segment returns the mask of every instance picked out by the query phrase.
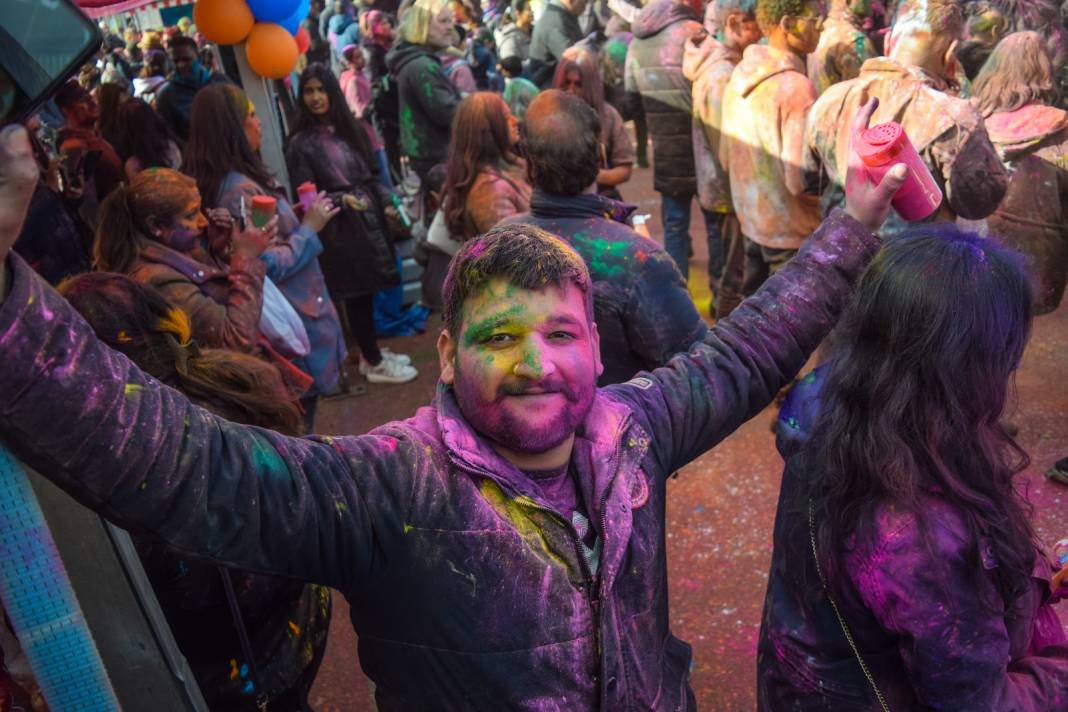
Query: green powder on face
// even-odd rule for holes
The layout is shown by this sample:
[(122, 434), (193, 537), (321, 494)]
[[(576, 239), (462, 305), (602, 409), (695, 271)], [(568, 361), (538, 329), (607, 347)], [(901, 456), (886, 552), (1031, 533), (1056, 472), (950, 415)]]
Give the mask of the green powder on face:
[(524, 305), (516, 304), (477, 321), (465, 331), (463, 338), (464, 345), (468, 347), (476, 344), (489, 337), (502, 323), (523, 313), (525, 309)]

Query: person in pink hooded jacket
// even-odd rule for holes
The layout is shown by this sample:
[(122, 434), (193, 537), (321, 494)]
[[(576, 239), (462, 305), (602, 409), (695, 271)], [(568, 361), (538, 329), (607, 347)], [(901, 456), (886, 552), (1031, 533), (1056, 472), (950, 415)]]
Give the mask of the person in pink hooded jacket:
[(1035, 310), (1040, 314), (1051, 312), (1060, 304), (1068, 277), (1068, 160), (1068, 113), (1055, 106), (1056, 76), (1042, 37), (1036, 32), (1019, 32), (1007, 36), (998, 44), (976, 79), (974, 86), (974, 101), (983, 116), (990, 139), (1007, 168), (1013, 171), (1006, 194), (995, 211), (987, 220), (991, 234), (1008, 246), (1018, 250), (1030, 258), (1030, 269), (1035, 281)]

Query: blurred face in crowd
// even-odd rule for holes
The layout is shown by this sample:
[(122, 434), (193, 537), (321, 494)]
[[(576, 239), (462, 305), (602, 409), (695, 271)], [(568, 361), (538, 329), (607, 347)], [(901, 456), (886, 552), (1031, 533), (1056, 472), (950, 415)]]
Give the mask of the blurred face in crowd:
[(572, 95), (583, 99), (583, 82), (581, 72), (577, 69), (571, 69), (565, 73), (564, 80), (560, 87), (561, 90)]
[(321, 81), (313, 78), (308, 80), (304, 86), (302, 98), (307, 109), (314, 115), (318, 117), (326, 116), (329, 110), (329, 97)]
[(349, 54), (349, 66), (357, 73), (362, 73), (366, 66), (365, 58), (362, 50), (358, 48)]
[(818, 45), (823, 23), (823, 18), (816, 3), (807, 3), (801, 15), (790, 18), (784, 18), (784, 22), (790, 22), (786, 29), (788, 41), (792, 49), (799, 54), (809, 54), (815, 51)]
[(99, 118), (99, 107), (95, 99), (90, 93), (82, 99), (71, 105), (64, 110), (65, 117), (70, 125), (83, 128), (91, 128), (95, 125)]
[(517, 14), (515, 20), (517, 26), (523, 28), (532, 27), (534, 18), (532, 10), (528, 4), (524, 9)]
[(170, 51), (171, 57), (178, 75), (184, 77), (190, 76), (193, 72), (194, 63), (198, 60), (198, 55), (194, 48), (184, 44), (172, 47)]
[(183, 210), (168, 219), (159, 219), (149, 218), (148, 224), (156, 240), (176, 251), (186, 253), (199, 246), (202, 233), (208, 225), (208, 221), (201, 210), (201, 197), (197, 188), (191, 187), (189, 194), (188, 201)]
[(245, 120), (243, 128), (247, 139), (250, 145), (254, 151), (260, 151), (262, 140), (261, 123), (256, 113), (255, 107), (250, 102), (248, 115)]
[(573, 15), (577, 17), (583, 13), (587, 4), (587, 0), (561, 0), (561, 5)]
[(726, 19), (723, 31), (726, 45), (738, 51), (742, 51), (749, 46), (760, 41), (762, 34), (758, 24), (754, 16), (743, 12), (732, 12)]
[(540, 454), (569, 442), (591, 408), (601, 367), (598, 334), (587, 313), (586, 296), (575, 284), (535, 291), (514, 287), (501, 277), (491, 281), (482, 292), (468, 299), (464, 306), (461, 333), (453, 337), (444, 331), (439, 341), (443, 381), (453, 385), (463, 414), (476, 430), (507, 451), (529, 455)]
[(848, 7), (851, 13), (857, 17), (868, 17), (871, 12), (871, 0), (850, 0)]
[(431, 48), (437, 50), (445, 49), (451, 45), (453, 28), (453, 12), (451, 7), (446, 5), (432, 18), (429, 24), (427, 39), (427, 45)]

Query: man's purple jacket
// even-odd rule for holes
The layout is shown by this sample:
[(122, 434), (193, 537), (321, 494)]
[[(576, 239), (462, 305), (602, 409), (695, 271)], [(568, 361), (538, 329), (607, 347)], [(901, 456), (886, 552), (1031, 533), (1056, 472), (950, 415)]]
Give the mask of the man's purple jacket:
[(450, 389), (442, 387), (434, 403), (408, 420), (386, 424), (363, 436), (294, 438), (221, 420), (145, 375), (127, 359), (103, 346), (77, 314), (18, 258), (13, 255), (11, 291), (0, 307), (0, 438), (15, 454), (84, 503), (120, 525), (157, 536), (177, 549), (235, 566), (329, 585), (344, 593), (350, 604), (363, 669), (375, 683), (379, 710), (693, 710), (688, 681), (691, 650), (669, 631), (665, 542), (665, 479), (762, 410), (799, 369), (832, 327), (854, 283), (880, 246), (876, 237), (842, 212), (832, 214), (790, 264), (689, 351), (656, 370), (599, 391), (591, 412), (577, 432), (572, 462), (604, 543), (599, 574), (591, 580), (570, 522), (549, 507), (528, 478), (499, 456), (466, 422)]

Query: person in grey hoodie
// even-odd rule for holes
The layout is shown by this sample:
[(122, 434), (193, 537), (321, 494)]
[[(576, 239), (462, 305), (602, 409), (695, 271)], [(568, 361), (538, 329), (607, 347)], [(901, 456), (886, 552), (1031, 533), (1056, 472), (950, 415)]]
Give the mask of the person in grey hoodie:
[[(632, 25), (634, 37), (628, 51), (625, 67), (625, 91), (630, 95), (638, 94), (655, 147), (654, 160), (654, 188), (660, 193), (665, 248), (674, 259), (684, 277), (688, 276), (688, 260), (691, 249), (689, 229), (691, 203), (696, 193), (696, 184), (692, 127), (692, 88), (682, 69), (685, 43), (704, 29), (690, 6), (681, 0), (653, 0), (639, 12)], [(718, 229), (718, 216), (703, 210), (708, 238), (710, 271), (715, 281), (722, 270), (722, 246)]]

